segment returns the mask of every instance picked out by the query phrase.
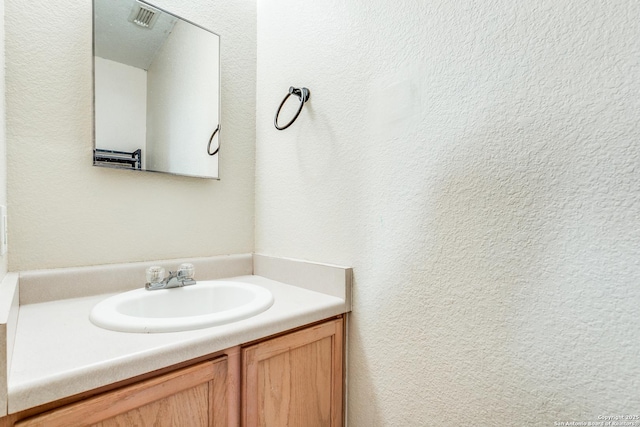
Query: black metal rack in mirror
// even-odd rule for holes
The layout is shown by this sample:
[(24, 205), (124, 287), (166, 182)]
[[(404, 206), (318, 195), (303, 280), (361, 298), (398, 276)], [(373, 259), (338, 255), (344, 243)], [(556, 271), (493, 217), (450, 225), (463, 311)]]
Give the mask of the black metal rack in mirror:
[(98, 149), (94, 149), (93, 160), (94, 165), (98, 165), (119, 168), (142, 170), (141, 153), (141, 148), (132, 152)]

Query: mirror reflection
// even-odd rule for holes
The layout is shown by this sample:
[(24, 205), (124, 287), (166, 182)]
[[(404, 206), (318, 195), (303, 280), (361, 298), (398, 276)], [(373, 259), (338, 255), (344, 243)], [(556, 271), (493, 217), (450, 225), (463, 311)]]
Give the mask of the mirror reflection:
[(94, 110), (95, 116), (94, 165), (100, 166), (144, 170), (210, 178), (218, 178), (219, 118), (219, 56), (220, 40), (218, 35), (145, 2), (134, 0), (94, 0)]

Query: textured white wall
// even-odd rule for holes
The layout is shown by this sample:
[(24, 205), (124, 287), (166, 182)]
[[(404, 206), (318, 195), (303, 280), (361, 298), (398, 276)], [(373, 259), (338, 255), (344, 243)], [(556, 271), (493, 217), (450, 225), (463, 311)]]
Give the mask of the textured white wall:
[(206, 255), (251, 252), (254, 240), (254, 183), (256, 3), (249, 0), (223, 2), (160, 0), (154, 3), (222, 34), (222, 147), (220, 153), (220, 181), (106, 169), (92, 166), (92, 6), (90, 1), (61, 0), (47, 8), (40, 3), (7, 0), (6, 21), (8, 192), (12, 239), (9, 265), (10, 271)]
[[(4, 8), (4, 0), (0, 0), (0, 205), (7, 205), (7, 172), (6, 149), (6, 127), (5, 90), (5, 41)], [(8, 254), (0, 255), (0, 281), (4, 277), (7, 271), (8, 259)]]
[[(409, 1), (364, 0), (308, 2), (289, 0), (258, 1), (258, 63), (256, 175), (256, 252), (350, 265), (355, 267), (354, 311), (350, 328), (349, 363), (349, 421), (351, 426), (553, 425), (554, 421), (597, 421), (598, 416), (640, 412), (640, 144), (640, 43), (640, 4), (634, 0), (602, 1)], [(290, 85), (309, 86), (312, 98), (295, 124), (284, 132), (275, 131), (272, 116)]]

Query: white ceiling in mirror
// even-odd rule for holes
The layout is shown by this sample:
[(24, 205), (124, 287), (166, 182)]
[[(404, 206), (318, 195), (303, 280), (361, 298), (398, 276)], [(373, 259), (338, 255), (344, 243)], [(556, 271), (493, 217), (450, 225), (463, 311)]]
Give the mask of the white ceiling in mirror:
[[(152, 28), (141, 28), (130, 21), (131, 12), (146, 6), (134, 0), (110, 0), (106, 2), (95, 2), (95, 55), (107, 59), (142, 69), (148, 70), (157, 52), (161, 47), (172, 30), (176, 22), (176, 18), (166, 13), (157, 13), (154, 24)], [(127, 49), (122, 49), (122, 46), (127, 46)]]

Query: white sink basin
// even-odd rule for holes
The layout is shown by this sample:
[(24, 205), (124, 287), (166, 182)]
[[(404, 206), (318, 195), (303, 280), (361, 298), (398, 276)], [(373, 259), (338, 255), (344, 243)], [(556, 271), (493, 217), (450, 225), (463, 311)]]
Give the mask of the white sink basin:
[(254, 284), (226, 281), (200, 281), (196, 284), (184, 287), (149, 291), (142, 288), (109, 297), (97, 304), (90, 313), (90, 320), (97, 326), (111, 330), (125, 332), (170, 332), (190, 330), (225, 324), (251, 317), (268, 309), (273, 303), (273, 297), (270, 291)]

